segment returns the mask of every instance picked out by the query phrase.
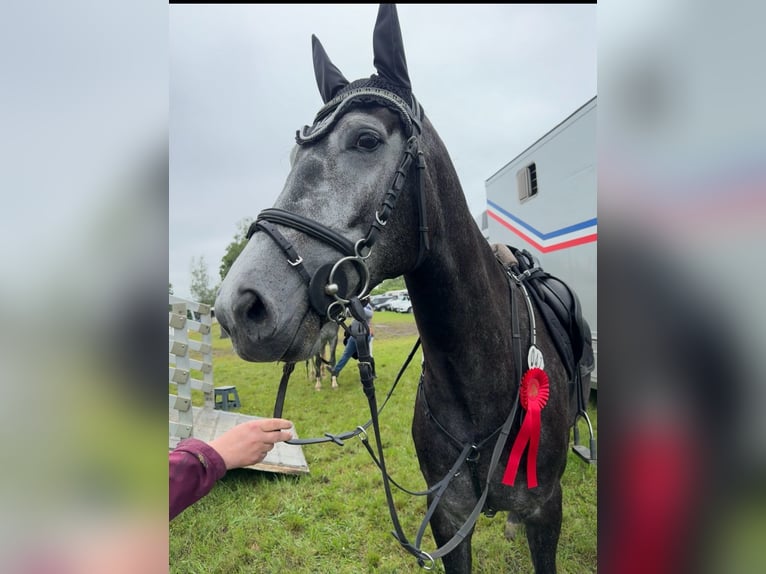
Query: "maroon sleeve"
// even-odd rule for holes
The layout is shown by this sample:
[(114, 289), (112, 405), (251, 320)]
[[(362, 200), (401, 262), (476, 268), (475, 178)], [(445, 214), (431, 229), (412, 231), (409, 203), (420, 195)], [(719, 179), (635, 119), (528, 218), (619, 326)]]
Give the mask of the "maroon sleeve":
[(223, 477), (226, 471), (225, 463), (220, 455), (208, 444), (198, 439), (189, 438), (180, 442), (174, 450), (169, 453), (169, 517), (171, 521), (185, 509), (209, 493), (216, 481)]

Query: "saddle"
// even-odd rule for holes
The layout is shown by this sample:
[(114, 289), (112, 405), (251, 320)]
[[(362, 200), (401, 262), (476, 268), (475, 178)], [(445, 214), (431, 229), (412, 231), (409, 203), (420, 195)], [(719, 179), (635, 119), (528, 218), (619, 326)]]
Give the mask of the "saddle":
[(582, 317), (580, 303), (576, 294), (564, 281), (544, 271), (536, 262), (528, 251), (501, 244), (493, 244), (492, 249), (496, 257), (503, 267), (512, 271), (517, 277), (521, 276), (532, 300), (552, 336), (553, 342), (567, 371), (570, 381), (586, 378), (595, 368), (595, 361), (592, 348), (592, 337), (590, 328), (586, 320)]

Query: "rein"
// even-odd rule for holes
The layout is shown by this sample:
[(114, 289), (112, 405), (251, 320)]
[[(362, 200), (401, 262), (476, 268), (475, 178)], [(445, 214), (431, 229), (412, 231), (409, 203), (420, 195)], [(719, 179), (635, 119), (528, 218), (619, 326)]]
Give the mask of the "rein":
[[(363, 425), (357, 427), (352, 431), (348, 431), (336, 434), (329, 433), (325, 433), (323, 437), (300, 439), (292, 439), (285, 441), (286, 444), (295, 445), (314, 444), (326, 442), (333, 442), (339, 446), (344, 446), (344, 441), (359, 435), (363, 435), (363, 443), (365, 440), (366, 430), (372, 423), (372, 418)], [(273, 415), (274, 418), (281, 418), (283, 410), (287, 387), (291, 375), (294, 369), (295, 363), (285, 363), (277, 394)], [(419, 337), (402, 366), (396, 378), (383, 403), (375, 413), (377, 416), (381, 413), (385, 407), (399, 383), (421, 343)]]
[[(412, 492), (402, 487), (391, 478), (386, 468), (379, 422), (379, 415), (389, 400), (403, 373), (411, 361), (420, 343), (419, 338), (408, 356), (382, 406), (377, 407), (367, 336), (369, 329), (360, 303), (355, 297), (351, 302), (350, 309), (357, 322), (348, 330), (356, 342), (359, 359), (360, 378), (369, 406), (371, 418), (363, 427), (338, 435), (327, 433), (322, 438), (289, 440), (287, 444), (311, 444), (331, 441), (342, 446), (345, 439), (362, 434), (362, 442), (381, 472), (388, 508), (394, 528), (392, 534), (404, 549), (416, 557), (420, 566), (429, 571), (435, 566), (435, 561), (455, 549), (471, 532), (482, 511), (494, 516), (494, 511), (485, 508), (491, 481), (511, 431), (518, 410), (519, 400), (518, 394), (511, 410), (503, 425), (477, 444), (469, 442), (462, 445), (461, 452), (444, 478), (424, 492)], [(457, 476), (462, 465), (475, 463), (481, 450), (496, 435), (498, 435), (492, 454), (485, 484), (472, 511), (463, 525), (448, 542), (430, 553), (421, 549), (422, 539), (431, 518), (453, 478)], [(402, 528), (393, 499), (391, 484), (411, 495), (434, 495), (417, 532), (414, 543), (410, 542)], [(522, 357), (519, 318), (511, 280), (509, 275), (513, 348), (517, 380), (521, 380)], [(289, 363), (285, 365), (274, 415), (280, 417), (287, 383), (294, 364)], [(426, 407), (430, 419), (460, 448), (460, 443), (431, 413), (425, 400)], [(371, 424), (373, 428), (377, 449), (377, 455), (370, 444), (365, 431)], [(425, 398), (422, 372), (419, 390)], [(471, 466), (474, 483), (479, 481)]]
[[(402, 530), (392, 495), (390, 485), (393, 481), (386, 470), (372, 380), (369, 381), (369, 392), (362, 371), (362, 354), (360, 350), (360, 373), (370, 407), (378, 454), (376, 459), (370, 445), (364, 444), (381, 471), (389, 511), (394, 527), (392, 534), (404, 549), (416, 557), (420, 566), (427, 570), (433, 569), (436, 560), (454, 550), (472, 531), (479, 516), (484, 509), (490, 486), (491, 480), (511, 431), (519, 405), (519, 398), (517, 394), (511, 411), (503, 424), (478, 444), (465, 442), (457, 459), (444, 478), (426, 492), (413, 494), (435, 494), (417, 532), (414, 544), (410, 542)], [(499, 435), (493, 450), (485, 484), (475, 506), (462, 526), (449, 541), (431, 552), (426, 552), (421, 549), (421, 542), (431, 517), (435, 511), (445, 491), (464, 463), (476, 462), (479, 451), (498, 431)], [(513, 284), (509, 279), (512, 325), (513, 350), (516, 368), (516, 377), (520, 382), (522, 374), (522, 364), (521, 337), (518, 312), (513, 290)], [(429, 418), (435, 422), (438, 428), (459, 445), (458, 441), (429, 412)], [(418, 391), (423, 389), (423, 373)], [(472, 453), (477, 454), (476, 458), (470, 459)]]
[[(355, 339), (359, 359), (358, 364), (362, 386), (368, 401), (371, 418), (363, 425), (352, 431), (337, 434), (327, 433), (322, 437), (287, 440), (286, 444), (299, 445), (333, 442), (342, 447), (345, 440), (360, 435), (363, 444), (381, 472), (388, 508), (394, 528), (392, 534), (404, 549), (417, 558), (419, 566), (431, 571), (435, 564), (435, 560), (449, 553), (469, 535), (483, 510), (493, 516), (493, 511), (484, 509), (490, 486), (490, 482), (510, 433), (518, 408), (518, 394), (510, 412), (503, 425), (477, 444), (470, 442), (463, 445), (434, 417), (424, 400), (429, 418), (462, 450), (445, 477), (426, 491), (414, 492), (402, 487), (392, 479), (386, 468), (379, 422), (379, 416), (388, 402), (421, 343), (419, 337), (401, 368), (382, 405), (378, 409), (371, 366), (371, 358), (367, 336), (369, 329), (361, 304), (357, 298), (352, 298), (349, 308), (356, 321), (349, 329), (341, 320), (341, 326)], [(471, 513), (463, 525), (449, 541), (432, 552), (424, 552), (420, 546), (430, 520), (448, 487), (463, 465), (475, 463), (482, 448), (499, 433), (493, 450), (486, 482)], [(415, 543), (410, 542), (402, 528), (393, 499), (391, 484), (413, 496), (434, 495), (415, 537)], [(521, 379), (521, 337), (516, 303), (511, 287), (511, 308), (514, 357), (516, 361), (517, 379)], [(288, 381), (296, 363), (285, 363), (274, 409), (274, 418), (281, 418)], [(366, 431), (372, 425), (378, 454), (369, 443)], [(419, 392), (425, 396), (423, 371), (419, 385)], [(473, 474), (475, 482), (479, 479)]]

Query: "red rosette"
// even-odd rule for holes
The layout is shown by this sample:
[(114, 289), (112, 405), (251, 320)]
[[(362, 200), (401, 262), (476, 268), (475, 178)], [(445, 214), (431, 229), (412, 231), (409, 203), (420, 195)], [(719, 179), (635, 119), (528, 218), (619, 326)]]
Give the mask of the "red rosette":
[(550, 394), (548, 376), (541, 368), (531, 368), (523, 375), (520, 387), (520, 401), (523, 408), (527, 411), (520, 430), (513, 445), (502, 481), (506, 485), (513, 487), (521, 457), (527, 444), (529, 444), (527, 459), (527, 484), (529, 489), (537, 486), (536, 465), (541, 427), (541, 411), (546, 404)]
[(539, 412), (546, 404), (549, 397), (549, 380), (547, 375), (544, 370), (537, 368), (532, 368), (526, 372), (522, 378), (520, 389), (520, 399), (522, 407), (528, 411), (536, 408)]

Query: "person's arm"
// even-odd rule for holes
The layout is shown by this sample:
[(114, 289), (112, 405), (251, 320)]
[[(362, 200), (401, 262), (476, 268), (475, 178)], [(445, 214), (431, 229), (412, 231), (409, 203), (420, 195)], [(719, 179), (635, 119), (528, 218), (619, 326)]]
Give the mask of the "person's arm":
[(172, 520), (185, 509), (209, 493), (216, 482), (223, 477), (226, 471), (226, 465), (220, 454), (212, 447), (203, 441), (193, 438), (189, 438), (180, 442), (176, 448), (169, 455), (169, 519)]
[(185, 509), (209, 493), (216, 481), (223, 477), (227, 470), (256, 464), (262, 461), (273, 448), (275, 443), (292, 439), (292, 434), (289, 429), (293, 426), (289, 420), (278, 418), (274, 419), (258, 419), (239, 424), (209, 443), (193, 438), (182, 440), (170, 454), (170, 521)]

